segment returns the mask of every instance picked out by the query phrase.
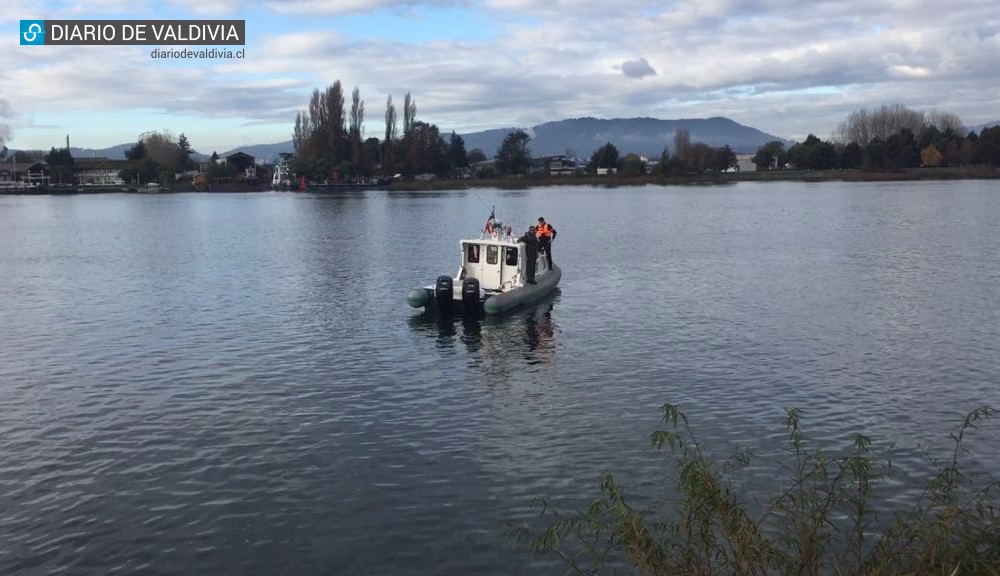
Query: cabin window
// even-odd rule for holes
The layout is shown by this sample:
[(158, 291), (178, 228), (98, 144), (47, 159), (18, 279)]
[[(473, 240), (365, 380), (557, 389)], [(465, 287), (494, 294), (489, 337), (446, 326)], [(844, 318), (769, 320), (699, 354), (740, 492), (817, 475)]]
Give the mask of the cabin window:
[(518, 252), (517, 248), (509, 247), (506, 250), (506, 255), (505, 264), (509, 266), (516, 266), (518, 261)]
[(487, 263), (490, 265), (496, 265), (498, 262), (499, 251), (497, 246), (493, 245), (489, 245), (487, 248)]
[(480, 246), (475, 244), (469, 244), (467, 252), (467, 259), (469, 263), (478, 263), (480, 260)]

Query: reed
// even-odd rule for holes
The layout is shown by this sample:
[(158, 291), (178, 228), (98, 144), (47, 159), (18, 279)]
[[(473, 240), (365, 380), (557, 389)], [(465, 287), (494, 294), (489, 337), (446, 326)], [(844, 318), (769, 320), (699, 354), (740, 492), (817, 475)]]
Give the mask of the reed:
[(638, 510), (609, 473), (600, 481), (600, 494), (585, 511), (562, 512), (543, 499), (536, 528), (525, 524), (510, 527), (509, 536), (532, 552), (560, 557), (571, 574), (588, 575), (618, 573), (671, 576), (732, 574), (857, 575), (910, 574), (975, 575), (1000, 574), (1000, 517), (998, 513), (998, 482), (964, 470), (961, 462), (967, 435), (995, 413), (991, 406), (982, 407), (968, 414), (951, 440), (951, 451), (942, 459), (929, 458), (933, 470), (918, 501), (893, 511), (883, 522), (874, 511), (888, 509), (878, 498), (891, 469), (892, 447), (876, 452), (869, 437), (860, 434), (837, 456), (809, 446), (802, 433), (800, 410), (786, 410), (787, 458), (781, 464), (786, 473), (781, 489), (753, 512), (741, 499), (740, 473), (749, 469), (757, 457), (743, 449), (724, 461), (715, 461), (706, 456), (685, 414), (674, 404), (663, 406), (662, 426), (651, 434), (652, 446), (669, 452), (665, 460), (668, 491), (656, 504)]

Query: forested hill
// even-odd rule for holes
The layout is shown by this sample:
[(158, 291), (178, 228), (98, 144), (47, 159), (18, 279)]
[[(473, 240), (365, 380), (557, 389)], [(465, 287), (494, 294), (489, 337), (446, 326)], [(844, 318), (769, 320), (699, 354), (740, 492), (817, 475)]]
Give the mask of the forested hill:
[[(672, 149), (674, 136), (678, 129), (687, 129), (692, 143), (703, 143), (713, 147), (728, 145), (738, 154), (753, 153), (767, 142), (777, 140), (789, 145), (787, 140), (723, 117), (715, 117), (704, 119), (688, 119), (666, 120), (649, 118), (611, 119), (581, 118), (549, 122), (525, 129), (532, 137), (529, 144), (533, 157), (564, 154), (568, 150), (577, 157), (586, 158), (595, 150), (607, 142), (614, 144), (621, 153), (634, 153), (658, 157), (666, 147)], [(463, 134), (466, 149), (480, 148), (489, 158), (495, 155), (503, 139), (514, 127)]]

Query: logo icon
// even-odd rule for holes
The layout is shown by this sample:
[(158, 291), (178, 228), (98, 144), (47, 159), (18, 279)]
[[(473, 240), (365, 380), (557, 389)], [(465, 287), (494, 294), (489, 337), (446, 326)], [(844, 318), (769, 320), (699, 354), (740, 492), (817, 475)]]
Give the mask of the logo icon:
[(44, 20), (20, 20), (20, 45), (45, 45), (45, 27)]

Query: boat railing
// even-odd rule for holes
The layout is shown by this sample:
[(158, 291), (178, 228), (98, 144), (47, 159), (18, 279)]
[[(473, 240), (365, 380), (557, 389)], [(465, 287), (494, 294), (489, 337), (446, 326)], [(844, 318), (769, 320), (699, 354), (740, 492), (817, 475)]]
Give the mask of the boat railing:
[(486, 239), (494, 241), (510, 242), (514, 242), (513, 232), (511, 226), (505, 226), (499, 222), (494, 222), (492, 226), (488, 226), (481, 231), (480, 239)]

